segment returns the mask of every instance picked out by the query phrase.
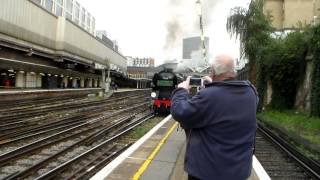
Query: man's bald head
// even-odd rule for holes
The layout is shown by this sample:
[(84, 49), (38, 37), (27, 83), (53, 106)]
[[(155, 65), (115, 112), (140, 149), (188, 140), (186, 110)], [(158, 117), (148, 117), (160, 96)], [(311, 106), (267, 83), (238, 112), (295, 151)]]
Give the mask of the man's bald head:
[(223, 54), (215, 57), (212, 64), (212, 69), (213, 75), (212, 73), (213, 78), (215, 77), (219, 77), (219, 79), (232, 78), (234, 78), (236, 75), (235, 66), (233, 57), (232, 57), (228, 55)]

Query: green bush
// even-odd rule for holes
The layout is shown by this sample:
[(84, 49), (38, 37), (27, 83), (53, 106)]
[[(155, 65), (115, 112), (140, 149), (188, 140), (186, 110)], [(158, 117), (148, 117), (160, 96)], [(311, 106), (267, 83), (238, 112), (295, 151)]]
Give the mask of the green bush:
[(305, 73), (305, 59), (308, 50), (307, 41), (305, 33), (299, 32), (289, 33), (285, 38), (276, 38), (272, 39), (268, 46), (264, 49), (262, 57), (267, 70), (267, 77), (272, 83), (272, 89), (273, 89), (271, 105), (272, 108), (281, 109), (289, 109), (293, 108), (298, 87), (299, 84), (303, 78)]

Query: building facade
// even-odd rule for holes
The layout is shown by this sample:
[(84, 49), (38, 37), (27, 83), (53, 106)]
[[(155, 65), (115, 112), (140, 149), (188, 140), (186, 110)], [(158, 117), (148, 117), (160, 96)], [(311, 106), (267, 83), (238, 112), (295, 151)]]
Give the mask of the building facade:
[(127, 57), (127, 69), (128, 75), (130, 78), (137, 79), (152, 79), (153, 75), (155, 71), (155, 60), (152, 58), (139, 58)]
[[(0, 14), (0, 87), (11, 88), (68, 88), (97, 87), (104, 84), (105, 70), (108, 66), (114, 71), (121, 76), (125, 76), (127, 70), (126, 59), (123, 55), (108, 47), (92, 34), (72, 21), (68, 17), (58, 16), (48, 9), (52, 8), (50, 1), (54, 5), (62, 2), (63, 7), (69, 7), (64, 3), (71, 2), (76, 3), (76, 1), (68, 1), (20, 0), (1, 0), (0, 5), (1, 9)], [(50, 8), (46, 9), (44, 5), (49, 5)], [(57, 8), (55, 7), (55, 13), (57, 13)]]
[(75, 0), (30, 0), (38, 4), (45, 9), (50, 12), (56, 15), (57, 16), (62, 16), (76, 24), (88, 32), (94, 35), (95, 33), (95, 23), (96, 25), (95, 19), (90, 13)]
[(127, 66), (130, 67), (154, 67), (155, 65), (155, 60), (152, 58), (137, 58), (129, 57), (128, 55), (127, 60)]
[(114, 41), (109, 38), (108, 38), (107, 34), (105, 30), (100, 30), (96, 31), (96, 37), (104, 44), (108, 47), (112, 49), (117, 52), (119, 52), (119, 48), (117, 42), (118, 41)]
[[(192, 38), (187, 38), (183, 39), (183, 59), (192, 59), (192, 57), (191, 56), (194, 51), (198, 51), (202, 49), (202, 44), (201, 37), (190, 37)], [(205, 44), (206, 52), (209, 52), (209, 38), (207, 37), (205, 37)]]
[(304, 26), (310, 24), (319, 23), (320, 1), (318, 0), (265, 0), (264, 11), (265, 14), (269, 14), (271, 17), (273, 27), (280, 31), (284, 30), (288, 30), (297, 28), (301, 25)]

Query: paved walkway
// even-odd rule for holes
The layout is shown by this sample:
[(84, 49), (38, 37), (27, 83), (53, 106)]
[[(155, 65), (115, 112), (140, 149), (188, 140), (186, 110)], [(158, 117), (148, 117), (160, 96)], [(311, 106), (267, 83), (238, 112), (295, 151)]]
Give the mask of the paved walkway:
[[(147, 134), (99, 172), (90, 180), (124, 180), (131, 179), (135, 180), (139, 179), (144, 180), (187, 180), (187, 174), (184, 170), (184, 160), (186, 141), (185, 134), (183, 130), (177, 126), (177, 123), (169, 116), (155, 127)], [(252, 175), (248, 180), (269, 179), (267, 178), (258, 178), (256, 173), (257, 169), (259, 175), (261, 171), (264, 171), (258, 161), (254, 158), (253, 166), (255, 170), (252, 171)]]
[(157, 177), (157, 180), (166, 180), (170, 179), (175, 180), (181, 180), (186, 179), (187, 176), (183, 169), (184, 158), (185, 150), (185, 135), (184, 131), (176, 127), (172, 132), (158, 153), (142, 175), (140, 179), (143, 180), (150, 180), (154, 178), (152, 177)]

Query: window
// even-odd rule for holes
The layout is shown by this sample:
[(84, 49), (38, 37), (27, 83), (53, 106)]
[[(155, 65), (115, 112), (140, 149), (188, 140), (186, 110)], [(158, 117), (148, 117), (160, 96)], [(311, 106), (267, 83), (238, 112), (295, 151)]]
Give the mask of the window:
[(63, 4), (63, 0), (56, 0), (56, 3), (62, 6)]
[(46, 9), (51, 12), (53, 11), (53, 0), (45, 0), (45, 7), (44, 5), (45, 9)]
[(80, 16), (79, 18), (80, 14), (80, 4), (76, 2), (75, 4), (73, 14), (74, 12), (74, 18), (73, 18), (76, 24), (79, 24), (79, 20)]
[(66, 0), (66, 10), (71, 13), (72, 13), (73, 7), (73, 5), (72, 0)]
[(86, 12), (84, 8), (83, 9), (82, 7), (81, 18), (81, 25), (84, 29), (85, 26), (86, 14)]
[(56, 5), (55, 12), (56, 10), (55, 14), (58, 16), (63, 16), (63, 0), (56, 0)]
[(88, 12), (87, 17), (87, 27), (89, 30), (91, 23), (91, 16)]
[(62, 10), (63, 12), (61, 5), (60, 7), (57, 3), (56, 8), (56, 15), (58, 16), (62, 16)]
[(78, 4), (78, 2), (74, 9), (74, 17), (75, 19), (79, 19), (80, 12), (80, 8)]
[(95, 18), (92, 18), (92, 24), (91, 29), (92, 27), (92, 33), (96, 32), (95, 31)]

